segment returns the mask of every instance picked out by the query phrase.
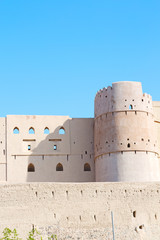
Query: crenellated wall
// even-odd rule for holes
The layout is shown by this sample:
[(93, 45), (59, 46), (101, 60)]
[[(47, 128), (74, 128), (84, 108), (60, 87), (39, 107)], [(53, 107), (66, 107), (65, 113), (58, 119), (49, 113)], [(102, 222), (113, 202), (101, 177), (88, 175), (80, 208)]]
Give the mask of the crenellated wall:
[(95, 110), (94, 133), (95, 170), (96, 177), (96, 181), (156, 181), (160, 180), (160, 171), (158, 155), (158, 142), (156, 134), (151, 95), (143, 94), (141, 84), (136, 82), (120, 82), (112, 84), (112, 87), (104, 88), (98, 92), (95, 98)]

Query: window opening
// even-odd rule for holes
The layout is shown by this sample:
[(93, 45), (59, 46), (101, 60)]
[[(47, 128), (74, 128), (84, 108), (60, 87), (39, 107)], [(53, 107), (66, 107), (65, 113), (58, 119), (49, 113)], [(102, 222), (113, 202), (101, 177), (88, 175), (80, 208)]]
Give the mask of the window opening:
[(54, 150), (57, 150), (57, 145), (54, 145)]
[(35, 131), (33, 127), (32, 126), (29, 130), (29, 134), (35, 134)]
[(130, 143), (128, 143), (127, 147), (130, 148)]
[(84, 171), (91, 171), (91, 168), (89, 164), (87, 163), (85, 163), (84, 166)]
[(49, 134), (50, 132), (48, 127), (47, 126), (44, 130), (44, 134)]
[(28, 166), (28, 172), (35, 172), (35, 168), (33, 164), (31, 162)]
[(31, 150), (31, 145), (28, 145), (28, 150)]
[(63, 171), (63, 165), (60, 163), (58, 163), (56, 167), (56, 171)]
[(13, 130), (14, 135), (15, 134), (19, 134), (19, 130), (18, 127), (15, 127)]
[(65, 134), (65, 130), (62, 126), (59, 130), (59, 134), (64, 135)]
[(133, 109), (133, 105), (130, 105), (129, 108), (131, 111)]

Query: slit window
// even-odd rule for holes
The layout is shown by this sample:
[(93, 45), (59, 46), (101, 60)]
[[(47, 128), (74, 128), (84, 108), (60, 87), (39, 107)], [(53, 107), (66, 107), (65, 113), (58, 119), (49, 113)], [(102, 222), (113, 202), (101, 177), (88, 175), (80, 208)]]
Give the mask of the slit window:
[(49, 134), (50, 132), (48, 127), (47, 126), (44, 130), (44, 134)]
[(31, 162), (28, 166), (28, 172), (35, 172), (35, 168), (33, 164)]
[(59, 130), (59, 134), (62, 135), (64, 135), (65, 134), (65, 130), (62, 126)]
[(31, 145), (28, 145), (28, 151), (32, 150), (31, 149)]
[(91, 168), (89, 164), (87, 163), (85, 163), (84, 166), (84, 171), (91, 171)]
[(29, 134), (35, 134), (35, 131), (33, 127), (32, 126), (29, 130)]
[(63, 165), (60, 163), (58, 163), (56, 167), (56, 171), (63, 171)]
[(57, 150), (57, 145), (54, 145), (53, 149), (56, 150)]
[(18, 127), (15, 127), (13, 130), (13, 134), (19, 134), (19, 130)]

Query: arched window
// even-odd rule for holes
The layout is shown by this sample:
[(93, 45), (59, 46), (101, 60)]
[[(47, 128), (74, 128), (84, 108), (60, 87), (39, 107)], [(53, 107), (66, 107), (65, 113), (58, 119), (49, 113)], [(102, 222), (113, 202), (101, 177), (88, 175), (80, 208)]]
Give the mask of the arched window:
[(33, 164), (31, 162), (28, 166), (28, 172), (35, 172), (35, 168)]
[(130, 143), (128, 143), (127, 147), (130, 148)]
[(59, 130), (59, 134), (65, 134), (65, 130), (62, 126)]
[(56, 167), (56, 171), (63, 171), (63, 165), (60, 163), (58, 163)]
[(16, 126), (13, 130), (14, 135), (15, 134), (19, 134), (19, 128), (17, 127)]
[(130, 105), (129, 108), (131, 111), (133, 109), (133, 105)]
[(35, 131), (33, 127), (32, 126), (29, 130), (29, 134), (35, 134)]
[(44, 130), (44, 134), (49, 134), (50, 132), (48, 127), (47, 126)]
[(91, 171), (91, 168), (89, 164), (87, 163), (85, 163), (84, 166), (84, 171)]

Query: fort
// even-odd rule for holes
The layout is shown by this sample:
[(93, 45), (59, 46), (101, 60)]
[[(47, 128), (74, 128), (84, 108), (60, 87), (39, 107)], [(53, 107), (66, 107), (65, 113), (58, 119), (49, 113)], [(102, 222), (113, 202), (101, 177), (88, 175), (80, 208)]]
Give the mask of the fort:
[(51, 232), (56, 233), (59, 239), (97, 239), (112, 239), (112, 229), (111, 212), (113, 212), (115, 229), (115, 239), (149, 240), (154, 239), (160, 240), (160, 182), (160, 102), (152, 101), (152, 97), (142, 91), (141, 82), (117, 82), (98, 91), (95, 97), (95, 109), (94, 118), (71, 118), (67, 116), (25, 116), (9, 115), (4, 118), (0, 118), (0, 204), (0, 231), (7, 227), (16, 227), (23, 237), (29, 229), (36, 227), (45, 238)]

